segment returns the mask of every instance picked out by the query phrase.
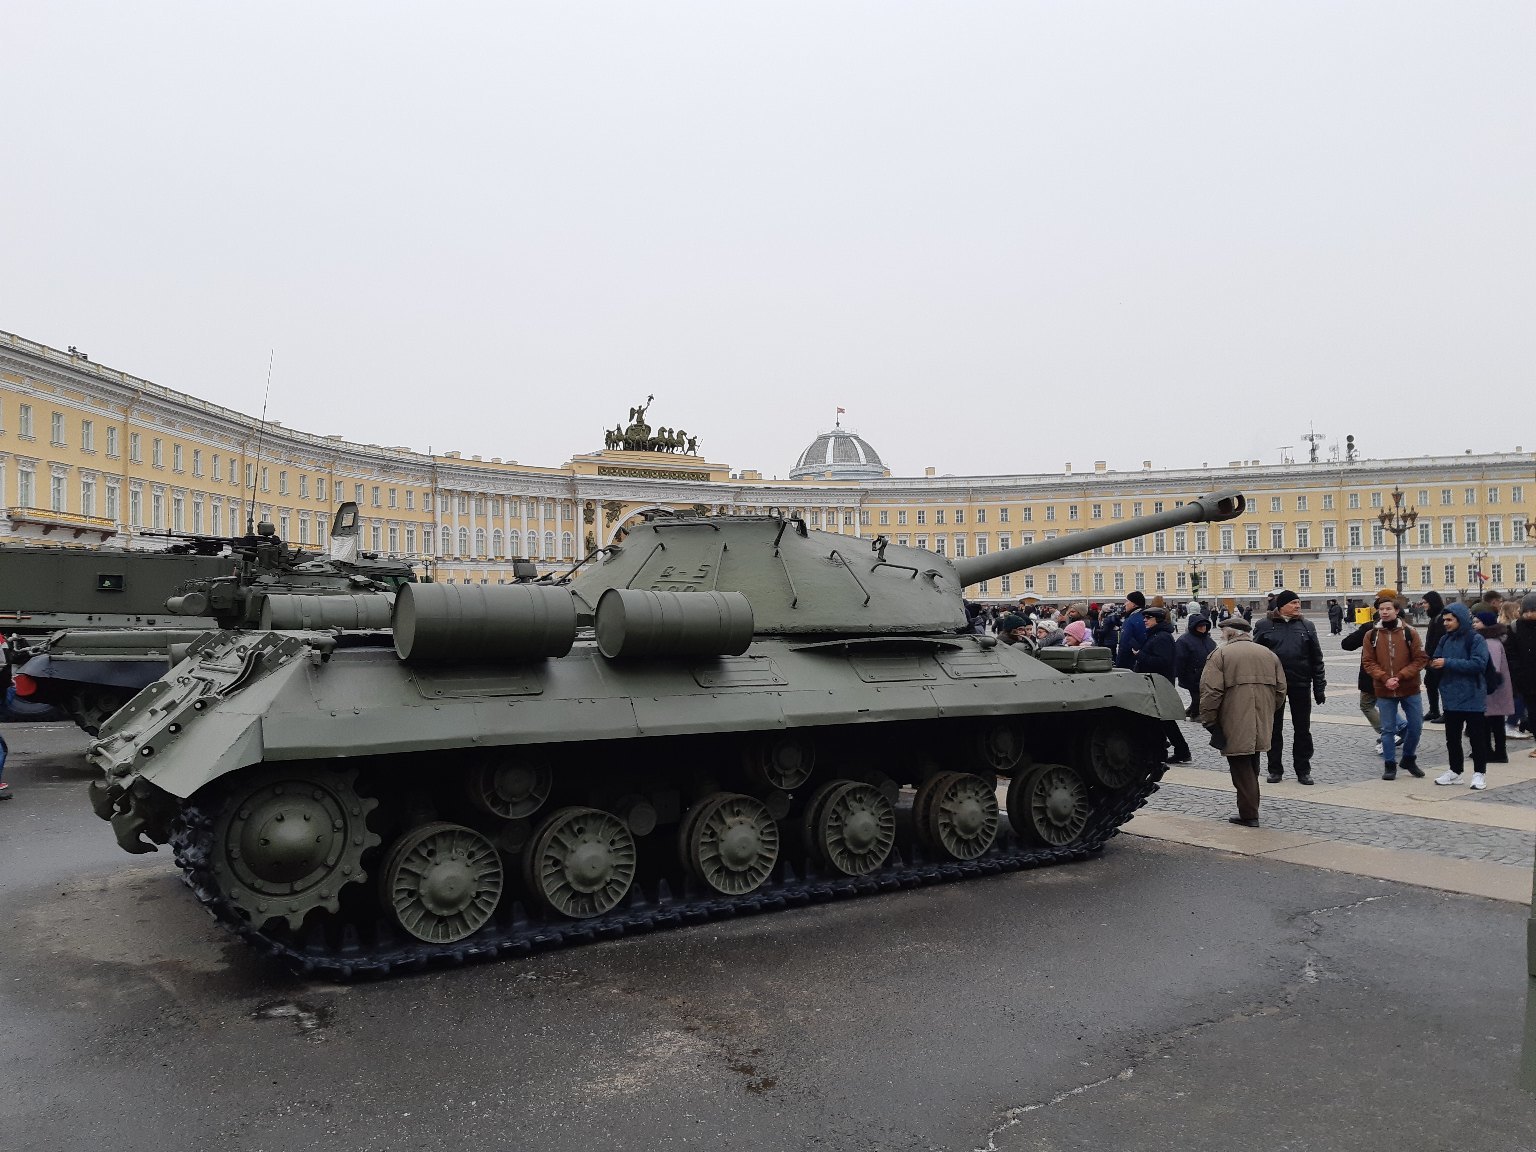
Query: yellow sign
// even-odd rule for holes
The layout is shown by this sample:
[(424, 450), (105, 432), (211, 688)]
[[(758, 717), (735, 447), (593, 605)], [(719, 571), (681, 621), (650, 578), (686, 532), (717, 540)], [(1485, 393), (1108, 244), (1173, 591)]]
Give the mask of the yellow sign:
[(1371, 623), (1374, 616), (1374, 609), (1367, 607), (1360, 607), (1355, 609), (1354, 614), (1354, 621), (1357, 625)]

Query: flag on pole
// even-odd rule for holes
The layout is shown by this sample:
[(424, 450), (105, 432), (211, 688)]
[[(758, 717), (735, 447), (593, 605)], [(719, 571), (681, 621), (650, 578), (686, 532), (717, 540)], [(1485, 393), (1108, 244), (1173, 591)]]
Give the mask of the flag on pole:
[(842, 407), (837, 407), (835, 411), (839, 414), (845, 414), (846, 409)]

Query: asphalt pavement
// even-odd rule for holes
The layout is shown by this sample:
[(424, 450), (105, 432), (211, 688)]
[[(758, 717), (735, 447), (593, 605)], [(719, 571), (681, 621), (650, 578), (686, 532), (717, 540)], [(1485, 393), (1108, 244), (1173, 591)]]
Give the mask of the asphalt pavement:
[(1120, 836), (1089, 862), (615, 941), (515, 961), (351, 986), (307, 983), (249, 952), (202, 913), (165, 856), (126, 856), (87, 806), (81, 737), (66, 726), (8, 726), (16, 797), (0, 807), (0, 918), (9, 945), (0, 952), (0, 1147), (9, 1152), (256, 1150), (925, 1149), (1412, 1149), (1507, 1150), (1536, 1147), (1536, 1100), (1514, 1088), (1525, 989), (1522, 905), (1140, 836)]

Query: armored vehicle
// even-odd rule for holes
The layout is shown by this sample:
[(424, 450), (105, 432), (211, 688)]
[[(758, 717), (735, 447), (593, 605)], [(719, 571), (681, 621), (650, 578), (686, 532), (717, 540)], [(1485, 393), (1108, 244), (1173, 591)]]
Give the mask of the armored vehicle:
[(1157, 785), (1165, 746), (1159, 722), (1183, 716), (1183, 703), (1163, 678), (1113, 670), (1106, 648), (1027, 650), (967, 631), (962, 591), (969, 584), (1180, 523), (1233, 519), (1245, 506), (1240, 493), (1215, 493), (1162, 513), (989, 555), (955, 559), (914, 548), (814, 530), (796, 517), (653, 518), (558, 580), (518, 586), (408, 584), (399, 591), (390, 643), (343, 649), (328, 634), (226, 630), (194, 641), (183, 660), (111, 718), (87, 753), (103, 776), (91, 786), (94, 807), (130, 853), (169, 843), (198, 898), (249, 942), (303, 969), (342, 977), (509, 954), (717, 917), (1075, 859), (1099, 849)]
[(83, 730), (95, 736), (106, 719), (144, 687), (166, 673), (175, 653), (209, 630), (291, 628), (349, 630), (387, 628), (395, 588), (415, 578), (408, 563), (358, 554), (359, 511), (353, 501), (339, 506), (333, 522), (329, 557), (286, 545), (265, 521), (244, 537), (186, 537), (187, 545), (203, 556), (216, 556), (217, 571), (185, 580), (168, 599), (161, 588), (161, 612), (128, 629), (74, 628), (60, 631), (13, 654), (15, 692), (21, 700), (59, 705)]

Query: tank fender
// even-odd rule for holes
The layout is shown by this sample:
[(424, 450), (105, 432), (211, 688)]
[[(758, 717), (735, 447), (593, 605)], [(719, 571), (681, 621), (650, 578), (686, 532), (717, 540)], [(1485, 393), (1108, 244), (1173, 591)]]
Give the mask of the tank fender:
[(32, 658), (20, 671), (38, 681), (40, 687), (39, 698), (47, 698), (50, 686), (66, 683), (108, 686), (137, 691), (165, 674), (170, 665), (165, 656), (110, 660), (82, 658), (54, 658), (46, 655)]

